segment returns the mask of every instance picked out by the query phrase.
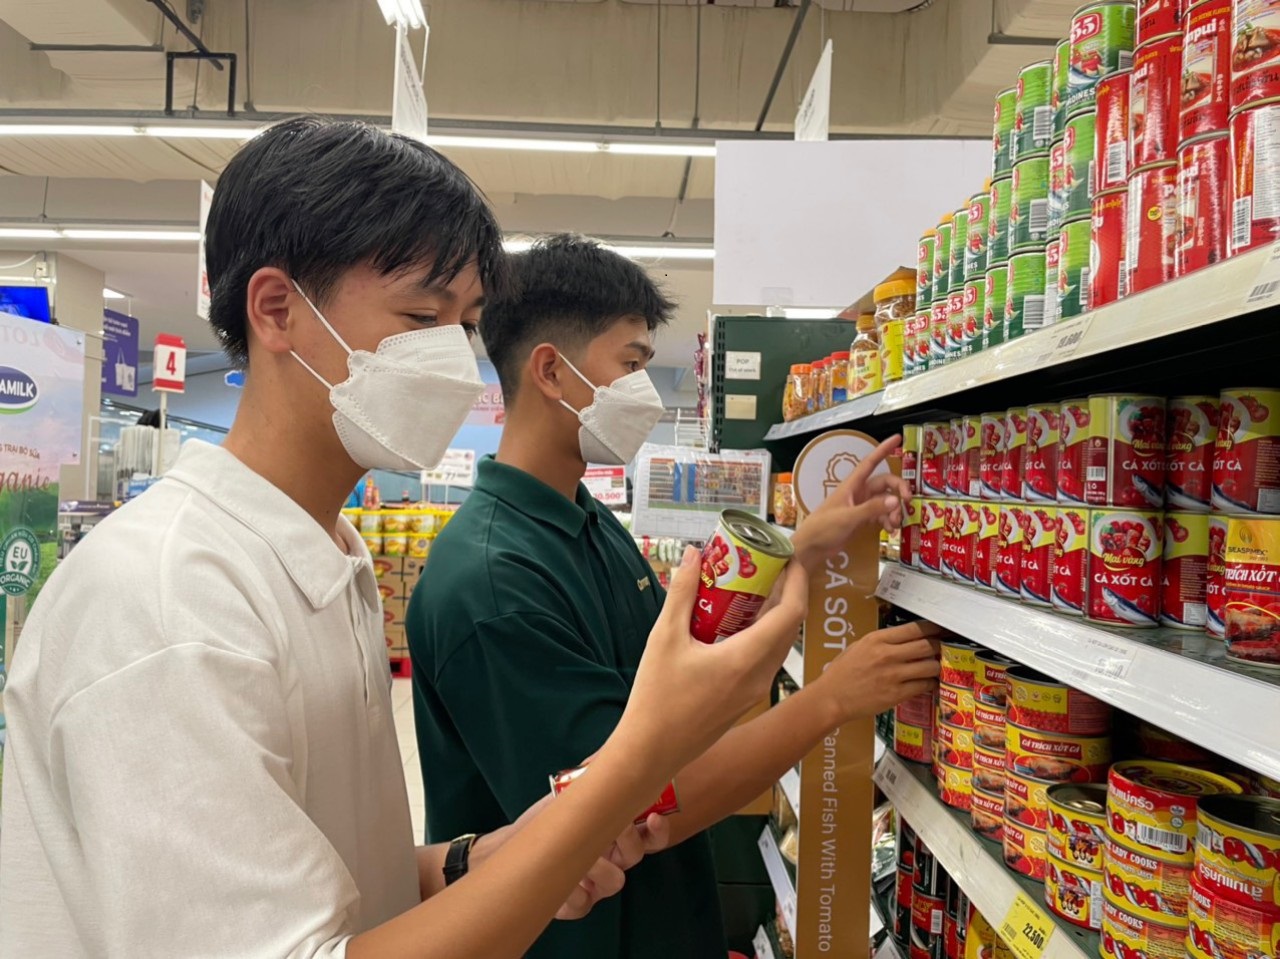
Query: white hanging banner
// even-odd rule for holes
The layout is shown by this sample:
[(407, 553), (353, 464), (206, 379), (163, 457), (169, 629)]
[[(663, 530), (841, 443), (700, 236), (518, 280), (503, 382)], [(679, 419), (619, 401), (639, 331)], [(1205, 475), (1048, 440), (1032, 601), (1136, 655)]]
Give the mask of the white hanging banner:
[[(428, 113), (423, 84), (409, 39), (409, 31), (405, 25), (396, 25), (396, 46), (391, 125), (392, 131), (425, 141), (427, 137)], [(429, 38), (429, 27), (424, 27), (424, 51)]]
[(796, 114), (794, 139), (798, 141), (825, 141), (829, 139), (830, 102), (831, 86), (832, 40), (827, 40), (808, 88)]
[(214, 191), (207, 182), (200, 181), (200, 200), (199, 217), (200, 237), (198, 245), (198, 272), (196, 310), (198, 318), (208, 321), (210, 313), (211, 292), (206, 263), (206, 250), (205, 231)]

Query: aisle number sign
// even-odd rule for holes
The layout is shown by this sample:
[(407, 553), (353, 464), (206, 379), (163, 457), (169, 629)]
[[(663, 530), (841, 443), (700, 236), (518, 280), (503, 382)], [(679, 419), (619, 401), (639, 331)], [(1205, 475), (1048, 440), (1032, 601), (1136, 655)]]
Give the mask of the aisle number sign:
[(1018, 959), (1040, 959), (1055, 928), (1054, 924), (1042, 909), (1034, 903), (1026, 893), (1020, 891), (1016, 895), (997, 932)]
[(179, 336), (161, 333), (156, 338), (153, 356), (153, 390), (158, 391), (181, 393), (185, 391), (186, 349), (184, 340)]

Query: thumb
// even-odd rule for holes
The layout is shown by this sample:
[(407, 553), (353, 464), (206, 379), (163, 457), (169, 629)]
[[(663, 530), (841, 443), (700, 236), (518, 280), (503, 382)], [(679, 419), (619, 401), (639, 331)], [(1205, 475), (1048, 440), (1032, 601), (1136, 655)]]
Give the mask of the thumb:
[(677, 624), (683, 633), (687, 633), (692, 616), (698, 587), (698, 576), (700, 553), (695, 547), (687, 546), (683, 554), (680, 565), (673, 574), (657, 625), (666, 625)]

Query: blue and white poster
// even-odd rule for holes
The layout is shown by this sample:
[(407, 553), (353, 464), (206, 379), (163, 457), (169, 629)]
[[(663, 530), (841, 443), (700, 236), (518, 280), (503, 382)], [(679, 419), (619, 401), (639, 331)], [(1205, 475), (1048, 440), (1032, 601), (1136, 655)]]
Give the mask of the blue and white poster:
[(139, 322), (136, 318), (110, 310), (104, 310), (103, 331), (103, 341), (104, 357), (102, 367), (101, 392), (106, 395), (137, 397), (137, 382), (139, 343)]

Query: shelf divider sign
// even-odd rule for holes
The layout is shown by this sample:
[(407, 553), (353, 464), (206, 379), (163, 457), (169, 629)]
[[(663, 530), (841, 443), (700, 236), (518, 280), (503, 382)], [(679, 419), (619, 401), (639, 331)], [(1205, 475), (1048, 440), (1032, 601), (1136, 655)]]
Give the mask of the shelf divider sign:
[(198, 243), (198, 268), (196, 310), (198, 318), (208, 321), (210, 315), (211, 299), (211, 291), (206, 262), (206, 242), (205, 238), (206, 226), (213, 197), (214, 189), (206, 182), (200, 181), (200, 198), (199, 219), (200, 237)]
[[(393, 131), (421, 140), (427, 140), (428, 122), (428, 109), (423, 84), (409, 39), (409, 28), (403, 24), (397, 24), (391, 126)], [(426, 47), (429, 37), (429, 27), (424, 27), (424, 67)]]
[(153, 380), (152, 387), (154, 391), (181, 393), (185, 392), (185, 376), (186, 354), (185, 340), (177, 335), (161, 333), (156, 338), (153, 355)]
[(829, 139), (830, 100), (832, 76), (832, 42), (829, 38), (826, 42), (809, 86), (797, 112), (794, 135), (794, 140), (825, 141)]

